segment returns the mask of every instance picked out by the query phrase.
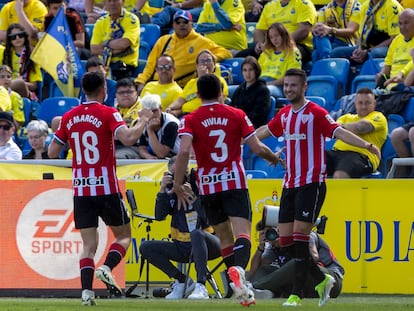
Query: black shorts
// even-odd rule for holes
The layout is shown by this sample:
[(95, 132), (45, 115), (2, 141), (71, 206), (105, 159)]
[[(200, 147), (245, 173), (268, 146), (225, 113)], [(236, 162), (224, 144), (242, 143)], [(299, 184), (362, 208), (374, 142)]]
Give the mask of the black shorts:
[(292, 188), (287, 188), (283, 189), (280, 204), (279, 219), (279, 223), (289, 223), (297, 220), (310, 223), (314, 223), (319, 215), (321, 209), (326, 195), (326, 183), (311, 183), (302, 187)]
[(346, 172), (351, 178), (359, 178), (365, 175), (373, 174), (373, 167), (367, 156), (357, 152), (347, 151), (332, 150), (328, 150), (326, 153), (327, 172), (327, 176), (331, 177), (335, 171), (339, 171), (338, 170)]
[(205, 209), (208, 220), (211, 225), (216, 225), (224, 222), (228, 220), (230, 216), (235, 217), (239, 217), (247, 219), (251, 222), (252, 216), (252, 212), (250, 200), (249, 193), (247, 189), (237, 189), (233, 190), (229, 190), (215, 193), (209, 195), (201, 196), (201, 204)]
[(403, 125), (402, 124), (402, 128), (406, 130), (407, 131), (409, 131), (413, 126), (414, 128), (414, 122), (409, 122), (407, 123)]
[(75, 226), (77, 229), (81, 229), (94, 227), (98, 227), (98, 217), (101, 217), (107, 226), (118, 226), (126, 224), (130, 222), (129, 214), (126, 206), (120, 193), (116, 194), (99, 196), (74, 196), (74, 216)]

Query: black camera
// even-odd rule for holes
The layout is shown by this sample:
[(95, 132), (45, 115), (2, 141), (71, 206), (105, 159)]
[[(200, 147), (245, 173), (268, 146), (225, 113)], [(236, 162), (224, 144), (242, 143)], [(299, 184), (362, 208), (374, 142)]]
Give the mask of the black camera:
[(153, 289), (153, 297), (163, 298), (165, 297), (172, 292), (172, 289), (170, 288), (158, 287)]
[(266, 239), (271, 242), (276, 240), (279, 236), (278, 232), (273, 228), (266, 230), (265, 235)]

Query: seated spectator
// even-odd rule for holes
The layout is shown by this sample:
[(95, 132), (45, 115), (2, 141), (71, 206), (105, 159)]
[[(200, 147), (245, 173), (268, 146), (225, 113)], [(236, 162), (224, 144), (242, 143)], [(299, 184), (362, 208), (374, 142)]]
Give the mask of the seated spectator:
[[(348, 130), (380, 149), (381, 149), (387, 137), (388, 129), (387, 121), (385, 117), (381, 112), (375, 111), (376, 104), (374, 95), (371, 89), (367, 88), (362, 88), (357, 91), (355, 102), (356, 114), (346, 114), (338, 118), (337, 122), (343, 128)], [(334, 145), (332, 150), (327, 150), (326, 155), (326, 159), (327, 175), (336, 178), (358, 178), (375, 172), (379, 165), (380, 159), (374, 154), (363, 148), (352, 146), (338, 139)]]
[[(414, 48), (414, 10), (410, 9), (404, 9), (399, 16), (399, 23), (400, 33), (392, 41), (384, 61), (384, 66), (380, 72), (376, 75), (377, 85), (384, 87), (389, 91), (399, 83), (403, 83), (404, 79), (413, 67), (411, 52)], [(382, 78), (383, 85), (379, 82)]]
[[(16, 92), (11, 89), (12, 75), (12, 71), (10, 67), (6, 65), (0, 65), (0, 86), (2, 86), (6, 89), (11, 101), (10, 110), (4, 109), (1, 111), (11, 111), (13, 115), (14, 119), (16, 123), (16, 132), (19, 127), (24, 125), (26, 120), (25, 121), (24, 108), (24, 103), (22, 97)], [(6, 103), (8, 102), (6, 97), (2, 97), (1, 102), (2, 109)]]
[(313, 41), (312, 63), (320, 59), (330, 58), (332, 49), (341, 46), (355, 46), (359, 36), (358, 31), (360, 20), (360, 5), (358, 0), (331, 0), (328, 4), (321, 8), (317, 13), (317, 23), (312, 27)]
[(38, 34), (43, 28), (45, 16), (47, 15), (47, 7), (39, 0), (14, 0), (5, 4), (1, 10), (0, 15), (0, 39), (3, 43), (7, 41), (7, 29), (13, 24), (19, 24), (27, 35), (28, 40), (31, 42), (31, 46), (34, 47), (38, 40)]
[[(185, 184), (187, 193), (194, 198), (194, 202), (186, 209), (178, 209), (178, 202), (176, 194), (171, 191), (175, 169), (175, 162), (176, 158), (175, 156), (170, 159), (168, 166), (168, 172), (165, 172), (161, 182), (161, 186), (156, 198), (155, 211), (155, 218), (158, 220), (164, 220), (168, 215), (172, 215), (171, 222), (171, 235), (172, 241), (156, 241), (158, 240), (145, 241), (141, 244), (140, 249), (141, 256), (163, 272), (169, 277), (174, 278), (173, 291), (164, 298), (169, 299), (179, 299), (183, 298), (194, 299), (208, 299), (209, 297), (205, 285), (207, 272), (207, 260), (211, 260), (221, 256), (220, 240), (210, 232), (214, 231), (208, 224), (206, 215), (198, 196), (198, 190), (195, 184), (195, 176), (191, 178), (188, 170), (185, 175)], [(189, 263), (191, 255), (194, 262), (197, 276), (197, 282), (195, 285), (192, 280), (188, 278), (187, 287), (185, 286), (186, 277), (171, 261), (183, 263)]]
[(208, 38), (215, 42), (219, 45), (233, 51), (235, 53), (247, 48), (247, 41), (245, 17), (244, 18), (245, 11), (241, 1), (225, 0), (220, 1), (214, 0), (209, 0), (205, 2), (199, 18), (197, 22), (197, 32), (204, 34)]
[(388, 47), (393, 39), (398, 33), (398, 17), (403, 9), (397, 0), (390, 0), (386, 1), (376, 0), (371, 1), (365, 1), (361, 3), (360, 12), (360, 22), (359, 27), (360, 39), (357, 45), (353, 47), (338, 47), (334, 49), (331, 54), (331, 57), (335, 58), (340, 57), (351, 59), (357, 64), (361, 64), (367, 59), (368, 53), (374, 58), (385, 58), (388, 48)]
[(267, 82), (268, 87), (272, 96), (276, 98), (280, 97), (284, 97), (283, 90), (284, 75), (287, 70), (291, 68), (301, 68), (301, 55), (294, 42), (291, 36), (284, 25), (280, 23), (274, 23), (269, 27), (263, 47), (263, 50), (259, 57), (258, 61), (262, 69), (262, 73), (260, 77)]
[(23, 159), (49, 159), (47, 152), (47, 147), (46, 140), (48, 137), (49, 132), (48, 126), (46, 122), (42, 120), (32, 120), (26, 127), (28, 139), (31, 149), (27, 154), (23, 155)]
[(161, 100), (162, 110), (164, 110), (178, 98), (182, 93), (182, 89), (174, 80), (174, 74), (176, 70), (174, 60), (170, 55), (163, 54), (158, 58), (157, 62), (156, 71), (160, 80), (146, 83), (141, 93), (142, 97), (148, 94), (156, 94), (160, 96)]
[[(106, 77), (107, 75), (107, 71), (102, 60), (98, 57), (96, 56), (92, 56), (94, 57), (89, 58), (86, 63), (85, 68), (87, 72), (99, 71), (103, 72)], [(104, 101), (104, 105), (113, 107), (115, 103), (116, 93), (116, 86), (117, 82), (111, 79), (107, 78), (106, 79), (107, 95)], [(82, 89), (80, 93), (80, 98), (81, 102), (86, 101), (86, 96), (83, 91)]]
[(3, 58), (3, 64), (8, 66), (13, 70), (11, 88), (22, 96), (34, 100), (38, 100), (36, 93), (39, 84), (42, 80), (42, 74), (39, 66), (30, 59), (30, 55), (32, 51), (28, 35), (23, 27), (19, 24), (12, 24), (7, 30), (7, 38)]
[(265, 81), (259, 78), (261, 74), (261, 69), (259, 64), (253, 56), (247, 56), (242, 63), (242, 73), (245, 81), (237, 87), (232, 97), (231, 105), (244, 111), (251, 121), (256, 129), (257, 128), (267, 123), (267, 118), (270, 108), (270, 93)]
[(162, 112), (160, 95), (146, 94), (141, 100), (143, 110), (147, 109), (152, 111), (152, 115), (147, 122), (143, 133), (139, 141), (138, 148), (140, 157), (144, 159), (163, 159), (177, 154), (180, 142), (177, 131), (178, 131), (179, 121), (173, 114)]
[(154, 80), (158, 80), (158, 76), (155, 71), (158, 57), (163, 54), (167, 54), (174, 58), (176, 69), (174, 76), (174, 80), (183, 88), (189, 80), (195, 77), (196, 67), (196, 59), (201, 50), (207, 49), (211, 51), (219, 61), (233, 56), (226, 48), (220, 46), (211, 40), (194, 31), (193, 26), (193, 22), (191, 14), (187, 11), (179, 11), (174, 15), (173, 34), (160, 37), (155, 44), (148, 58), (144, 71), (136, 78), (135, 83), (137, 84), (138, 94), (140, 94), (146, 82)]
[(162, 34), (168, 34), (173, 26), (173, 17), (178, 11), (183, 10), (187, 11), (192, 15), (193, 22), (197, 22), (203, 7), (204, 0), (186, 0), (188, 1), (177, 2), (173, 2), (169, 5), (165, 6), (160, 12), (153, 15), (152, 18), (152, 23), (159, 26)]
[(96, 21), (91, 40), (91, 51), (92, 55), (101, 56), (106, 67), (110, 67), (112, 78), (115, 80), (127, 77), (132, 77), (138, 65), (140, 30), (140, 23), (136, 15), (123, 9), (124, 0), (115, 1), (105, 0), (105, 6), (108, 12)]
[[(263, 9), (266, 4), (271, 1), (265, 0), (253, 0), (249, 1), (243, 1), (243, 2), (245, 9), (245, 18), (246, 22), (257, 22), (259, 19)], [(246, 4), (248, 3), (249, 5)]]
[[(399, 158), (408, 158), (414, 156), (414, 122), (408, 122), (402, 126), (394, 129), (391, 133), (391, 142), (393, 147)], [(410, 166), (398, 166), (395, 175), (396, 177), (405, 178), (414, 178), (414, 169)]]
[(13, 116), (7, 112), (0, 112), (0, 160), (22, 160), (22, 152), (18, 145), (14, 142), (13, 137), (15, 130), (15, 124)]
[[(202, 76), (210, 73), (214, 73), (216, 69), (216, 63), (215, 56), (208, 50), (202, 50), (198, 55), (196, 60), (197, 72), (197, 77), (189, 81), (184, 88), (182, 95), (167, 108), (165, 111), (171, 113), (177, 117), (180, 117), (184, 114), (190, 113), (196, 109), (201, 106), (201, 101), (197, 94), (197, 82), (198, 78)], [(220, 76), (219, 78), (222, 84), (223, 88), (223, 94), (226, 98), (228, 95), (228, 87), (226, 81)]]
[(68, 8), (67, 5), (67, 0), (47, 0), (48, 10), (48, 15), (45, 17), (44, 30), (45, 31), (59, 11), (60, 7), (64, 8), (72, 39), (79, 55), (81, 59), (86, 60), (91, 56), (90, 51), (86, 48), (86, 40), (85, 29), (84, 24), (82, 18), (77, 10), (72, 7)]
[[(263, 295), (263, 291), (258, 291), (258, 289), (271, 291), (270, 297), (287, 297), (293, 286), (295, 265), (294, 260), (288, 260), (288, 257), (280, 250), (277, 228), (258, 226), (260, 244), (252, 258), (251, 265), (257, 268), (251, 279), (250, 278), (256, 297)], [(317, 263), (320, 270), (332, 276), (336, 280), (329, 294), (331, 298), (336, 298), (341, 294), (343, 281), (344, 269), (339, 262), (328, 245), (317, 232), (312, 231), (310, 234), (309, 245), (310, 254), (313, 260)], [(305, 283), (304, 297), (315, 298), (319, 297), (314, 286), (318, 284), (309, 273)], [(272, 229), (274, 230), (271, 234), (267, 233)]]

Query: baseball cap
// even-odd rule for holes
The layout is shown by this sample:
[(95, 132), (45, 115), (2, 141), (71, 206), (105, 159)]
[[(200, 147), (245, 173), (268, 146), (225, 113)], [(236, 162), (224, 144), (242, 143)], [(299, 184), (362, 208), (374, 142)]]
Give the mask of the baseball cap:
[(173, 18), (175, 22), (178, 18), (182, 18), (188, 21), (193, 21), (191, 13), (189, 11), (181, 10), (175, 13)]
[(147, 94), (142, 98), (140, 102), (141, 102), (142, 108), (151, 110), (155, 110), (160, 108), (161, 106), (161, 99), (159, 95), (153, 94)]
[(12, 115), (10, 113), (1, 111), (0, 114), (0, 120), (2, 120), (6, 121), (12, 126), (14, 126), (14, 119)]

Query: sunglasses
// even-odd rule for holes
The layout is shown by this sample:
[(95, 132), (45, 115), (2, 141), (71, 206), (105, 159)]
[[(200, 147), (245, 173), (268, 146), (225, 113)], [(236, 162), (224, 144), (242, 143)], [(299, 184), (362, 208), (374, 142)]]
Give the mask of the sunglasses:
[(188, 20), (184, 19), (178, 19), (174, 21), (176, 25), (177, 23), (177, 25), (184, 24), (188, 24), (189, 22)]
[(165, 70), (170, 70), (174, 67), (171, 65), (159, 65), (155, 68), (158, 68), (156, 69), (160, 71)]
[(10, 34), (8, 37), (12, 40), (16, 40), (18, 38), (24, 38), (25, 34), (24, 32), (22, 32), (18, 33)]
[(11, 126), (9, 125), (0, 125), (0, 129), (2, 129), (6, 131), (10, 130)]

